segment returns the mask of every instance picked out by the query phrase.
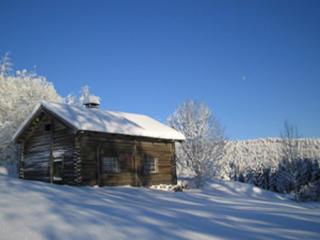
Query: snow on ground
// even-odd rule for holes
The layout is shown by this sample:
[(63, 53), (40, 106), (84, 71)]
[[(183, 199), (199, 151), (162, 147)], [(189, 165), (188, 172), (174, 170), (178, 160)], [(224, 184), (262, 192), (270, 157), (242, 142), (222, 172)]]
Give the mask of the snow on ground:
[(309, 203), (297, 204), (281, 195), (261, 190), (246, 184), (222, 181), (217, 181), (200, 190), (188, 190), (184, 192), (166, 192), (153, 189), (126, 187), (106, 187), (102, 188), (62, 186), (38, 182), (25, 181), (0, 175), (0, 239), (30, 239), (34, 240), (45, 239), (187, 239), (320, 239), (320, 203)]
[(8, 171), (5, 167), (0, 165), (0, 174), (4, 175), (8, 175)]

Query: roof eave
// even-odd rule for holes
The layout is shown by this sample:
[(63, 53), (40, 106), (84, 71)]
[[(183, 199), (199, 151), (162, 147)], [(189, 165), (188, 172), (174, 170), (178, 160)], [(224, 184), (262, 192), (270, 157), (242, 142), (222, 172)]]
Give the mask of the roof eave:
[(57, 119), (63, 123), (67, 126), (71, 128), (76, 131), (78, 131), (78, 130), (75, 126), (68, 122), (60, 116), (53, 111), (52, 111), (47, 107), (46, 106), (43, 101), (41, 103), (37, 104), (33, 110), (28, 116), (22, 123), (19, 127), (15, 133), (12, 137), (11, 141), (17, 143), (19, 138), (30, 124), (38, 114), (42, 111), (43, 111), (47, 113)]
[(18, 140), (18, 139), (25, 130), (27, 126), (31, 123), (34, 118), (41, 110), (42, 106), (41, 104), (37, 104), (34, 108), (33, 110), (28, 116), (21, 124), (12, 137), (11, 141), (13, 142), (17, 142)]

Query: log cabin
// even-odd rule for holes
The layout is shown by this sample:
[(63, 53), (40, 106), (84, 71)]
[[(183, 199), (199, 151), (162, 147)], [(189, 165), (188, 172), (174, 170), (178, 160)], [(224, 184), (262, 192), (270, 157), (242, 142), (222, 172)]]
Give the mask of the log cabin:
[(54, 183), (76, 185), (97, 185), (101, 186), (116, 185), (146, 186), (160, 184), (177, 184), (176, 172), (175, 143), (186, 140), (184, 135), (169, 127), (147, 116), (138, 114), (103, 110), (99, 108), (99, 100), (91, 98), (91, 100), (84, 103), (84, 106), (41, 101), (21, 125), (12, 138), (17, 143), (19, 160), (19, 177), (23, 179), (44, 181)]

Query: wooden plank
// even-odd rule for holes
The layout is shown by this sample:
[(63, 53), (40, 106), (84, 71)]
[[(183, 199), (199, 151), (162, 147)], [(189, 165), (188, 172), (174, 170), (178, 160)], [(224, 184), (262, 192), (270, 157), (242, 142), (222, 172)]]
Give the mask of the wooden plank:
[(74, 166), (75, 176), (76, 176), (74, 180), (75, 184), (76, 184), (80, 185), (82, 181), (81, 164), (82, 159), (81, 156), (81, 147), (79, 134), (75, 136), (74, 147)]
[(50, 167), (50, 182), (53, 183), (54, 166), (54, 161), (53, 161), (54, 159), (53, 154), (54, 148), (53, 150), (54, 144), (53, 145), (54, 135), (54, 123), (52, 119), (50, 121), (51, 126), (50, 137), (50, 165), (49, 163)]
[(134, 147), (132, 152), (133, 166), (133, 171), (134, 177), (133, 181), (135, 186), (139, 186), (141, 185), (138, 174), (139, 164), (139, 160), (137, 154), (137, 142), (135, 139), (134, 143)]

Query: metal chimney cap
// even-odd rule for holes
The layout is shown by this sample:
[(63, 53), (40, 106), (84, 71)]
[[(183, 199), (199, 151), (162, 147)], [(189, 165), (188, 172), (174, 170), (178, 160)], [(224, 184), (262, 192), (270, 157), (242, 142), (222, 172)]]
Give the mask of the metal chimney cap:
[(100, 104), (100, 97), (92, 95), (90, 95), (84, 99), (83, 104), (85, 106), (89, 108), (98, 108)]

